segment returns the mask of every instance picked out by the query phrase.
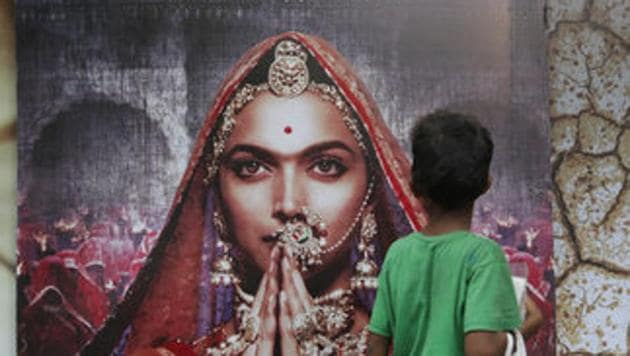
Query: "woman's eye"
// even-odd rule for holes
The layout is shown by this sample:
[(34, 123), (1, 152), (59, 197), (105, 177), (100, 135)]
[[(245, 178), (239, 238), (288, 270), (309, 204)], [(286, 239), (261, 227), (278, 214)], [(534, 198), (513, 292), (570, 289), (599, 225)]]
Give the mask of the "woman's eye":
[(325, 158), (320, 160), (316, 161), (312, 167), (313, 172), (318, 175), (329, 177), (338, 177), (342, 175), (342, 174), (346, 172), (347, 168), (336, 159)]
[(263, 174), (266, 170), (265, 166), (259, 162), (254, 160), (248, 160), (244, 161), (238, 161), (231, 164), (231, 168), (238, 177), (245, 178), (255, 177)]

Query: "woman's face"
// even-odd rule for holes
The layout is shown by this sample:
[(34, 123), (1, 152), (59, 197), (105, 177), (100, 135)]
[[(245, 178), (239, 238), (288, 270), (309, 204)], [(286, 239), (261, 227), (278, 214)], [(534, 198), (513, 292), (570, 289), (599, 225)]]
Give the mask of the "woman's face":
[[(362, 150), (342, 119), (342, 113), (332, 104), (309, 92), (293, 98), (279, 97), (265, 92), (260, 94), (235, 117), (236, 125), (227, 142), (219, 174), (219, 183), (224, 211), (236, 242), (260, 270), (267, 269), (270, 259), (270, 251), (276, 242), (269, 239), (285, 222), (300, 213), (303, 206), (320, 215), (328, 227), (327, 246), (331, 246), (347, 232), (359, 210), (367, 189), (367, 170)], [(322, 259), (324, 264), (331, 261), (334, 256), (323, 255)]]

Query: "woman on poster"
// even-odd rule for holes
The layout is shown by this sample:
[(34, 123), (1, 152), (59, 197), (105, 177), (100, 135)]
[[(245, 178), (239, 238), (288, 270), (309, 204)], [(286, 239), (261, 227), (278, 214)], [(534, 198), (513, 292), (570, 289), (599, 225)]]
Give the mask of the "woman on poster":
[(113, 350), (139, 355), (157, 351), (175, 354), (262, 355), (277, 353), (286, 355), (355, 354), (365, 352), (367, 324), (376, 289), (376, 277), (385, 252), (392, 240), (424, 225), (424, 214), (408, 185), (409, 163), (381, 117), (373, 99), (346, 61), (323, 40), (294, 31), (266, 39), (248, 51), (228, 74), (201, 129), (186, 170), (157, 243), (122, 302), (91, 343), (83, 349), (83, 354), (108, 353)]

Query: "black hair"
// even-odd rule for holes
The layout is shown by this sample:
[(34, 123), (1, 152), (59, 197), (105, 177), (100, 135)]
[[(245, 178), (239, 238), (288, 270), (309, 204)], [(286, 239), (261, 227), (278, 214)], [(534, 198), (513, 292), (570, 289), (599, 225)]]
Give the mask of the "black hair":
[(426, 197), (443, 209), (454, 210), (463, 208), (473, 203), (478, 197), (484, 193), (488, 185), (489, 170), (493, 152), (494, 145), (488, 130), (480, 124), (474, 116), (460, 113), (445, 111), (436, 111), (418, 120), (413, 129), (411, 138), (413, 157), (411, 188), (416, 196)]

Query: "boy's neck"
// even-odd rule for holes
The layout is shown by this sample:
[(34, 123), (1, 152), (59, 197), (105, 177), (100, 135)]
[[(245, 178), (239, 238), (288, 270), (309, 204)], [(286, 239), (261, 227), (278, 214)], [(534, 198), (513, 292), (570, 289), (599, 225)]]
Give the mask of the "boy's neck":
[(455, 231), (460, 231), (462, 230), (469, 231), (471, 226), (473, 209), (473, 205), (472, 205), (456, 210), (445, 210), (435, 206), (425, 208), (429, 218), (429, 221), (422, 231), (425, 236), (434, 236), (441, 235)]

